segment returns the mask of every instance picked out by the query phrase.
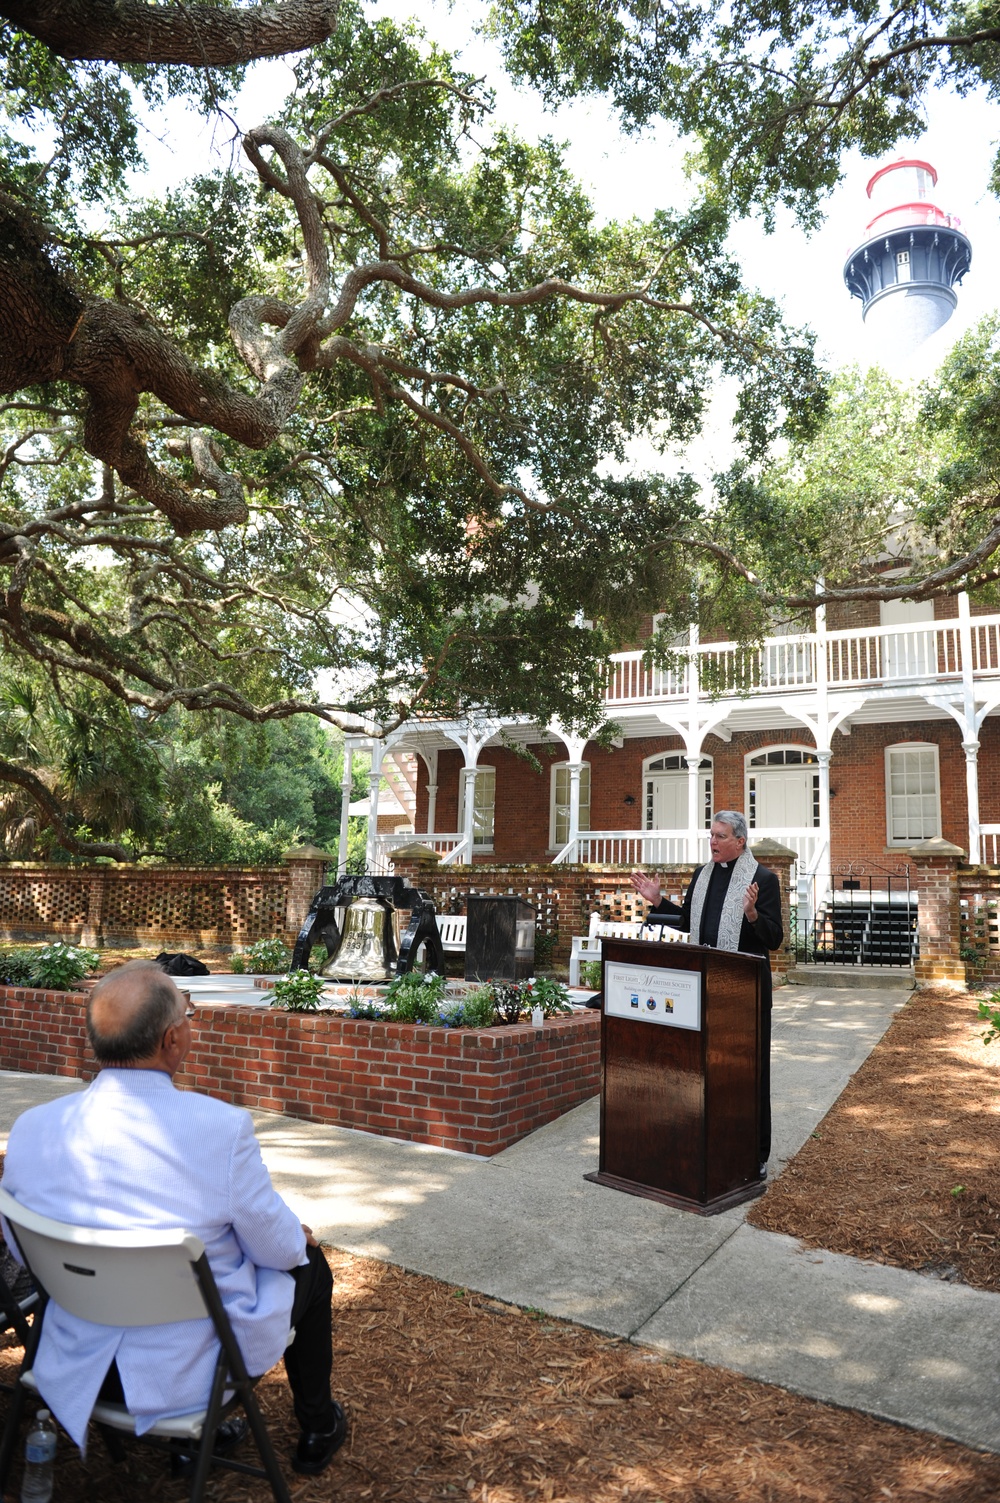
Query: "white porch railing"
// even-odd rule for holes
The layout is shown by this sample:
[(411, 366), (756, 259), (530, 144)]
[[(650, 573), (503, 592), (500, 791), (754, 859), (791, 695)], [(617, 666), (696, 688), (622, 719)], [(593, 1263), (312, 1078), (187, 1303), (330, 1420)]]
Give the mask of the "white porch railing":
[(407, 832), (396, 834), (379, 834), (376, 844), (376, 859), (383, 868), (390, 862), (394, 851), (407, 845), (418, 843), (429, 847), (437, 852), (442, 858), (442, 864), (453, 862), (457, 854), (465, 849), (465, 839), (461, 833), (452, 833), (432, 834)]
[[(826, 683), (837, 688), (944, 681), (962, 675), (960, 624), (957, 619), (902, 627), (880, 627), (767, 639), (760, 647), (748, 649), (733, 643), (704, 644), (693, 649), (689, 661), (674, 671), (645, 665), (641, 651), (612, 655), (605, 700), (610, 704), (684, 700), (690, 696), (692, 666), (696, 672), (699, 698), (787, 692), (817, 685), (820, 653), (826, 652)], [(1000, 616), (971, 618), (971, 668), (974, 676), (1000, 675)]]
[[(708, 832), (700, 829), (691, 834), (685, 830), (631, 830), (581, 832), (576, 841), (569, 842), (553, 859), (553, 864), (572, 863), (622, 865), (672, 865), (709, 860)], [(783, 827), (751, 830), (749, 844), (765, 838), (773, 839), (795, 851), (798, 871), (813, 874), (828, 845), (818, 830), (811, 827)]]
[(687, 831), (641, 831), (627, 830), (581, 832), (574, 846), (572, 842), (555, 858), (556, 862), (607, 865), (664, 865), (683, 864), (691, 860), (700, 861), (707, 859), (707, 836), (705, 831), (697, 831), (695, 853), (691, 855)]
[(1000, 824), (981, 824), (979, 828), (980, 832), (980, 861), (983, 865), (995, 867), (1000, 865)]

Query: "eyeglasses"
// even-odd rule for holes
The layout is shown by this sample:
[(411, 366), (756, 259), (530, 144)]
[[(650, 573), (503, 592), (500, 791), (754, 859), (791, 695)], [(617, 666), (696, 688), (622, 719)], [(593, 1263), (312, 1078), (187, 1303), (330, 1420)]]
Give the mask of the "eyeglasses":
[(197, 1007), (193, 1004), (188, 1004), (184, 1010), (183, 1017), (189, 1020), (193, 1019), (197, 1013)]

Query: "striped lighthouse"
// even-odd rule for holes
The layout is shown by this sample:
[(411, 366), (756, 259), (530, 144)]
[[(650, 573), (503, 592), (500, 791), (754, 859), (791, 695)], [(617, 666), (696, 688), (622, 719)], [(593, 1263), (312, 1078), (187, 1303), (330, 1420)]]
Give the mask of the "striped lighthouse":
[(907, 357), (948, 321), (958, 303), (954, 285), (961, 282), (971, 263), (971, 243), (959, 228), (959, 218), (943, 212), (933, 200), (938, 175), (931, 164), (923, 160), (904, 158), (880, 168), (867, 183), (867, 194), (875, 213), (866, 226), (863, 239), (847, 258), (843, 274), (850, 294), (862, 300), (864, 320), (882, 350), (896, 358)]

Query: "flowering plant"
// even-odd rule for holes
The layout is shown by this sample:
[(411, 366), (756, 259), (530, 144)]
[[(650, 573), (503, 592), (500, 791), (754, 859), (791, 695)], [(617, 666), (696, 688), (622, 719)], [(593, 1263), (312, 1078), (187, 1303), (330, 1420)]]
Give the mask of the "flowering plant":
[(326, 984), (324, 979), (305, 970), (296, 970), (279, 979), (275, 984), (272, 992), (271, 1007), (292, 1011), (312, 1011), (318, 1008), (321, 994)]
[(32, 968), (32, 980), (35, 985), (50, 990), (69, 990), (73, 985), (96, 968), (100, 959), (98, 952), (89, 948), (74, 946), (58, 941), (48, 945), (34, 957)]

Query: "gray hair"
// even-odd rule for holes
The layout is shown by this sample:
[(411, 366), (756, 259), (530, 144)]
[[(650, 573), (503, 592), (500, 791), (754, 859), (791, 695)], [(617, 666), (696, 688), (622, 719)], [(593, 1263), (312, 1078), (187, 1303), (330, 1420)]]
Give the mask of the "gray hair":
[(747, 841), (749, 833), (746, 818), (740, 811), (722, 810), (714, 813), (712, 817), (712, 823), (720, 822), (730, 826), (734, 837)]
[[(105, 976), (92, 991), (87, 1005), (86, 1026), (91, 1047), (98, 1062), (103, 1065), (128, 1065), (143, 1061), (155, 1054), (166, 1030), (178, 1021), (178, 1003), (183, 1000), (173, 982), (157, 964), (147, 961), (130, 961)], [(99, 1032), (93, 1021), (94, 1003), (125, 989), (133, 1005), (125, 1020), (114, 1032)]]

